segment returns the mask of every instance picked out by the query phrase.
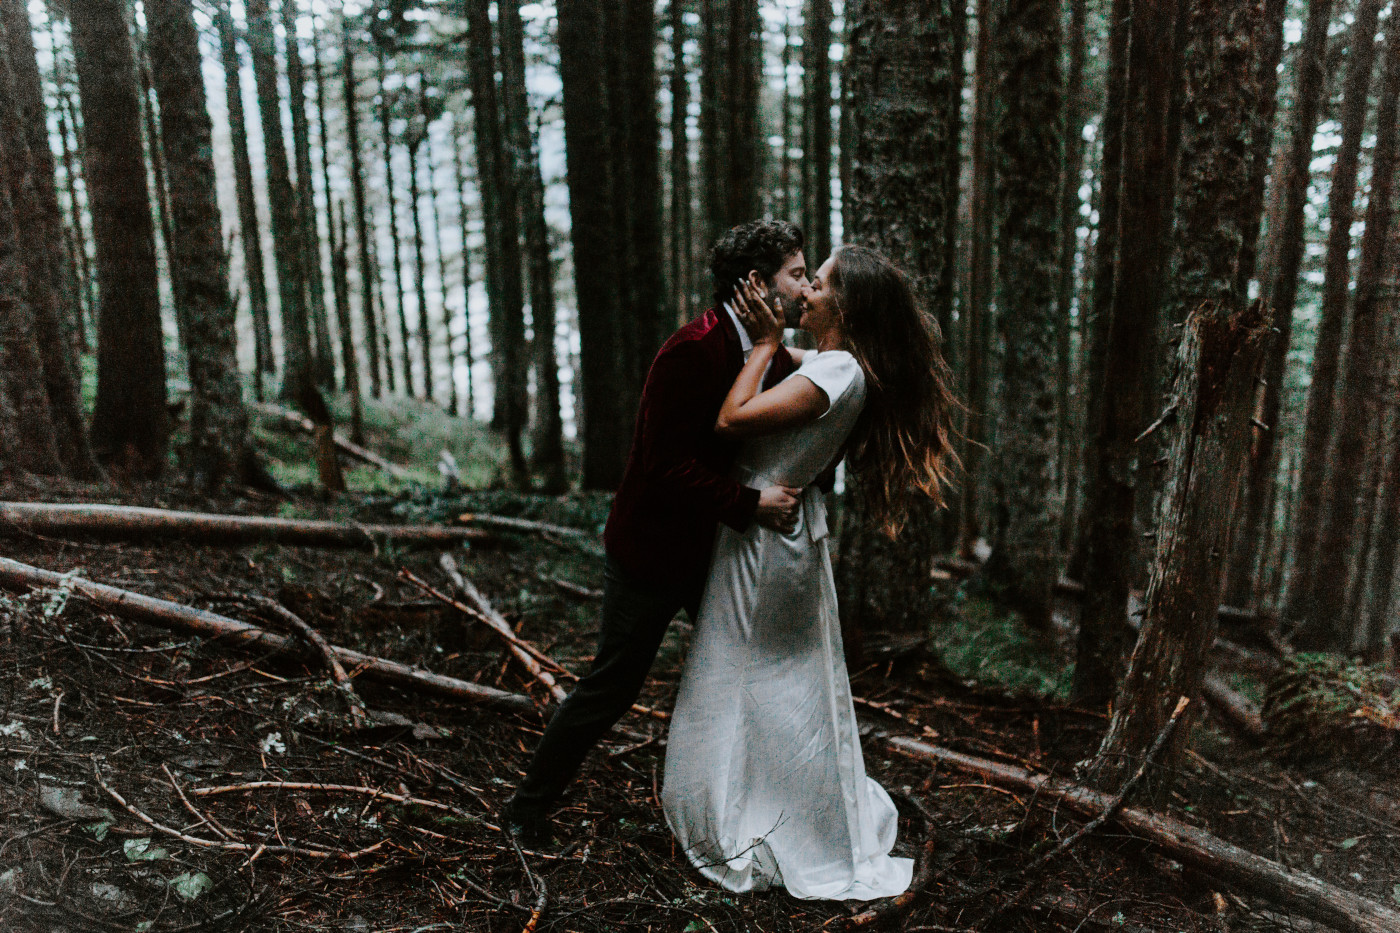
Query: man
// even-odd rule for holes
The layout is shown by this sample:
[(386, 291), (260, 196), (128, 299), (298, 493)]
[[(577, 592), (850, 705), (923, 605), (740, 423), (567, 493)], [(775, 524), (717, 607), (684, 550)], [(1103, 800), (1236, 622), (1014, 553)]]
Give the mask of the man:
[[(549, 839), (548, 816), (594, 745), (636, 701), (669, 623), (679, 609), (696, 618), (718, 521), (741, 531), (753, 522), (784, 533), (795, 527), (799, 490), (780, 486), (747, 488), (729, 476), (738, 443), (718, 437), (713, 430), (718, 411), (753, 346), (728, 301), (738, 281), (746, 278), (779, 300), (790, 325), (800, 316), (802, 288), (808, 283), (800, 228), (784, 221), (756, 221), (734, 227), (714, 245), (711, 254), (714, 306), (674, 334), (659, 351), (647, 375), (628, 461), (604, 533), (606, 556), (599, 647), (591, 668), (555, 713), (504, 816), (508, 830), (530, 846)], [(784, 350), (774, 357), (767, 378), (769, 385), (793, 371), (792, 357)]]

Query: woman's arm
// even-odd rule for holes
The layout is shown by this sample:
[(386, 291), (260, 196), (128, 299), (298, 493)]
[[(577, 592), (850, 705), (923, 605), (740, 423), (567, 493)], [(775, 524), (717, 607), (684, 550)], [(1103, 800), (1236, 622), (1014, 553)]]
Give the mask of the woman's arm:
[(825, 392), (808, 379), (788, 379), (767, 391), (760, 391), (764, 372), (780, 346), (782, 325), (758, 292), (746, 280), (736, 293), (735, 303), (740, 317), (754, 342), (754, 349), (722, 404), (714, 429), (720, 436), (735, 437), (772, 434), (814, 421), (826, 412), (830, 404)]

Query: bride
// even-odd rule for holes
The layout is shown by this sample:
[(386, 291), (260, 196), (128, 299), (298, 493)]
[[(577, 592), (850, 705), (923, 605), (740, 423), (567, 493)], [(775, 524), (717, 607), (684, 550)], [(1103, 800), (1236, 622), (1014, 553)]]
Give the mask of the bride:
[(751, 279), (740, 284), (732, 304), (755, 347), (719, 411), (716, 432), (746, 439), (738, 458), (741, 483), (805, 487), (797, 529), (787, 535), (754, 526), (743, 532), (721, 527), (669, 733), (662, 804), (668, 822), (690, 860), (705, 876), (732, 891), (745, 892), (781, 885), (798, 898), (869, 899), (900, 894), (911, 881), (912, 860), (891, 857), (898, 815), (886, 791), (865, 772), (840, 635), (823, 498), (810, 482), (846, 452), (869, 512), (891, 537), (899, 532), (908, 496), (924, 494), (939, 504), (950, 473), (949, 415), (953, 402), (932, 323), (920, 312), (906, 277), (883, 256), (865, 247), (847, 246), (832, 254), (803, 292), (801, 326), (817, 340), (817, 350), (801, 354), (797, 370), (768, 391), (760, 391), (763, 374), (779, 345), (782, 324)]

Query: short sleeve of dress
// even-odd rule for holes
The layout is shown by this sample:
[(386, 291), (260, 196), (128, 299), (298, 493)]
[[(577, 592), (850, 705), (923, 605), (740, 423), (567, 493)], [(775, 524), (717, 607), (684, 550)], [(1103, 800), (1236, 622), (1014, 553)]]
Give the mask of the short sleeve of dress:
[(859, 364), (849, 352), (835, 350), (808, 354), (794, 375), (806, 377), (826, 394), (829, 404), (823, 417), (835, 410), (851, 405), (859, 406), (863, 402), (865, 389), (864, 375)]

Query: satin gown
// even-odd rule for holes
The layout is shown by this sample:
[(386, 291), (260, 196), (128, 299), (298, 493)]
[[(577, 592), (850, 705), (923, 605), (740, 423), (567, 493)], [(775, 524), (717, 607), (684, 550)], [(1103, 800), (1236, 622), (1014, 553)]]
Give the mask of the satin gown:
[[(911, 882), (913, 860), (889, 856), (897, 831), (897, 812), (884, 788), (866, 775), (842, 648), (823, 497), (811, 486), (802, 498), (798, 528), (787, 536), (753, 525), (743, 533), (721, 526), (669, 732), (662, 802), (666, 819), (690, 860), (706, 877), (734, 892), (750, 892), (781, 884), (795, 897), (813, 899), (870, 899), (903, 893)], [(830, 407), (817, 421), (783, 433), (749, 441), (739, 455), (741, 481), (755, 488), (779, 483), (805, 487), (837, 456), (865, 402), (865, 378), (856, 360), (843, 350), (808, 354), (790, 378), (808, 378), (826, 393)]]

